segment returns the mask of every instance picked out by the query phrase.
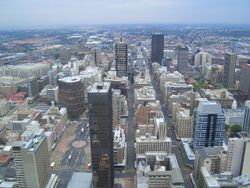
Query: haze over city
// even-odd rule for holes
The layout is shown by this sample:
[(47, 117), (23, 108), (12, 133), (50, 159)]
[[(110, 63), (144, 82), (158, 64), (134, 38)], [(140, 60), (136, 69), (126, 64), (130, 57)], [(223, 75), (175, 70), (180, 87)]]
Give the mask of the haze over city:
[(233, 24), (249, 24), (250, 17), (249, 14), (250, 1), (246, 0), (52, 0), (0, 0), (0, 29), (7, 27), (11, 28), (20, 27), (32, 27), (69, 25), (102, 24), (131, 24), (174, 23), (207, 23), (212, 24), (216, 23)]

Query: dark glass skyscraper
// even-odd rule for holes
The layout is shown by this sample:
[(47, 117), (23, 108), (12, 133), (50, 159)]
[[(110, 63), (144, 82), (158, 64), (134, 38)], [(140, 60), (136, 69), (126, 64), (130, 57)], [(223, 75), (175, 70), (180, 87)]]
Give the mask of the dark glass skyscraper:
[(164, 57), (164, 35), (159, 33), (154, 33), (152, 34), (151, 49), (151, 60), (152, 64), (154, 62), (158, 62), (160, 65)]
[(117, 77), (127, 77), (128, 75), (127, 67), (128, 67), (127, 49), (127, 44), (124, 42), (118, 42), (115, 46), (115, 51), (116, 67), (116, 73)]
[(111, 86), (109, 82), (103, 82), (101, 83), (96, 83), (91, 89), (88, 94), (89, 112), (90, 135), (91, 145), (92, 166), (93, 178), (93, 188), (112, 188), (114, 180), (113, 155), (113, 143), (112, 120), (112, 97)]
[(250, 100), (247, 100), (245, 103), (245, 109), (244, 116), (243, 129), (241, 129), (245, 132), (248, 132), (250, 135)]
[(224, 68), (223, 81), (223, 85), (227, 88), (232, 88), (230, 89), (234, 88), (235, 82), (235, 71), (236, 61), (237, 57), (236, 54), (230, 53), (225, 53), (224, 60)]
[(179, 45), (181, 46), (178, 46), (176, 50), (177, 50), (177, 69), (180, 73), (185, 74), (186, 74), (186, 72), (188, 68), (188, 60), (189, 62), (188, 53), (188, 47), (184, 45)]

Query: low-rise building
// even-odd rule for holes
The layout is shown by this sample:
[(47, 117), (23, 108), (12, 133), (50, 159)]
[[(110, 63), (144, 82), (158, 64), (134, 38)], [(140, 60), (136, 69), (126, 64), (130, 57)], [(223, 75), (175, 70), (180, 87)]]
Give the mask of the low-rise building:
[(201, 96), (208, 99), (209, 100), (213, 101), (217, 101), (220, 102), (221, 106), (224, 108), (231, 108), (232, 104), (233, 104), (234, 100), (233, 94), (228, 91), (225, 89), (201, 89), (200, 92)]
[(126, 166), (126, 161), (127, 157), (126, 153), (127, 149), (126, 143), (125, 130), (120, 127), (121, 126), (117, 126), (113, 129), (114, 137), (113, 145), (114, 159), (114, 168), (117, 170), (124, 170), (124, 169)]
[(208, 167), (201, 167), (200, 172), (201, 170), (201, 177), (197, 183), (197, 187), (208, 188), (225, 188), (238, 187), (238, 185), (237, 183), (233, 181), (232, 176), (233, 175), (229, 172), (227, 172), (211, 175), (207, 168)]
[(135, 88), (140, 88), (145, 86), (149, 86), (153, 85), (151, 83), (151, 78), (149, 72), (149, 70), (147, 69), (144, 71), (140, 72), (135, 76), (134, 81)]
[(194, 165), (195, 159), (195, 155), (193, 149), (192, 150), (191, 145), (192, 139), (190, 138), (181, 138), (181, 147), (182, 153), (183, 153), (185, 157), (186, 163), (192, 166)]
[(40, 119), (41, 115), (42, 115), (41, 112), (33, 109), (26, 109), (23, 107), (18, 107), (18, 110), (7, 120), (8, 122), (8, 128), (12, 131), (16, 133), (23, 133), (26, 129), (27, 126), (33, 121)]
[(159, 140), (154, 136), (142, 136), (136, 138), (136, 152), (137, 158), (141, 158), (145, 157), (145, 153), (148, 152), (157, 152), (164, 151), (168, 153), (171, 153), (171, 142), (172, 144), (171, 138), (165, 137), (167, 138)]
[(177, 95), (185, 92), (192, 91), (193, 91), (193, 86), (191, 85), (183, 84), (179, 84), (168, 82), (166, 83), (165, 83), (163, 87), (164, 87), (163, 92), (163, 97), (165, 102), (168, 103), (169, 98), (173, 95)]
[(147, 153), (146, 154), (146, 160), (141, 160), (138, 162), (137, 175), (137, 187), (140, 188), (166, 188), (170, 187), (175, 188), (184, 188), (184, 181), (175, 155), (173, 154), (168, 154), (165, 152), (149, 152)]
[(197, 187), (202, 187), (202, 185), (199, 185), (200, 179), (202, 179), (202, 167), (206, 167), (210, 175), (211, 174), (218, 174), (226, 171), (227, 161), (227, 151), (224, 150), (224, 148), (220, 146), (215, 146), (217, 147), (202, 147), (197, 149), (195, 155), (194, 176), (196, 183), (198, 183)]
[(231, 125), (243, 125), (244, 117), (244, 109), (225, 109), (225, 124), (233, 126)]
[(135, 103), (138, 104), (142, 104), (150, 102), (155, 102), (156, 100), (156, 96), (155, 91), (153, 87), (154, 86), (144, 86), (144, 87), (136, 89), (135, 90)]
[(203, 78), (207, 80), (207, 81), (211, 81), (212, 77), (211, 78), (212, 74), (211, 75), (212, 71), (212, 65), (209, 63), (207, 63), (203, 65), (202, 68), (202, 74)]
[(174, 108), (173, 106), (172, 110), (173, 108), (172, 117), (172, 121), (175, 127), (177, 136), (180, 138), (191, 138), (192, 136), (193, 121), (193, 117), (194, 116), (190, 115), (190, 106), (189, 108), (183, 103), (173, 103)]
[(66, 125), (68, 122), (67, 112), (66, 108), (62, 108), (60, 109), (57, 107), (55, 107), (53, 102), (52, 101), (52, 106), (48, 109), (42, 117), (41, 119), (41, 123), (46, 135), (48, 144), (48, 148), (50, 152), (53, 150), (61, 137), (66, 127)]
[(0, 117), (1, 117), (8, 113), (9, 111), (10, 110), (8, 101), (4, 100), (1, 100), (0, 98)]

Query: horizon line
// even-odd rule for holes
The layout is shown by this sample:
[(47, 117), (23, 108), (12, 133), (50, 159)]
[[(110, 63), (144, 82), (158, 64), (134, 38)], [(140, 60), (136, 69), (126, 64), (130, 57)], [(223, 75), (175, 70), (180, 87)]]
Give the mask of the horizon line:
[(39, 25), (25, 25), (5, 26), (1, 26), (0, 31), (19, 30), (35, 30), (50, 29), (54, 29), (58, 28), (62, 29), (62, 28), (66, 29), (70, 29), (67, 27), (75, 27), (73, 28), (82, 27), (87, 27), (114, 26), (120, 25), (121, 26), (136, 26), (134, 25), (141, 26), (155, 26), (153, 25), (162, 26), (166, 25), (179, 26), (249, 26), (250, 28), (250, 23), (204, 23), (194, 23), (196, 22), (184, 23), (179, 22), (173, 23), (162, 23), (158, 22), (160, 23), (106, 23), (86, 24), (59, 24)]

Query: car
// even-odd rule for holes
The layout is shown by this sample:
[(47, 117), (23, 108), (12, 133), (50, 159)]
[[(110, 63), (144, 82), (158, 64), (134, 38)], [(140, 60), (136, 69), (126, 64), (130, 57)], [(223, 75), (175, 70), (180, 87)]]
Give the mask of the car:
[(89, 170), (92, 166), (92, 164), (90, 162), (88, 165)]
[(68, 160), (70, 160), (72, 156), (71, 153), (68, 158)]

